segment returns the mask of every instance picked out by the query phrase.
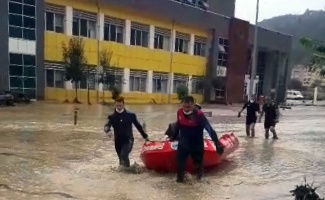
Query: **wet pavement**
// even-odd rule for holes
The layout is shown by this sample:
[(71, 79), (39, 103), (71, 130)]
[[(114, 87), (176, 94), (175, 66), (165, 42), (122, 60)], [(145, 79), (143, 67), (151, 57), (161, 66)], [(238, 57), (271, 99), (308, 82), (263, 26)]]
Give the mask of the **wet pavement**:
[[(112, 107), (95, 105), (90, 106), (82, 105), (36, 103), (34, 104), (0, 109), (0, 199), (27, 199), (38, 200), (67, 199), (71, 198), (82, 199), (135, 200), (141, 199), (164, 200), (178, 199), (183, 200), (191, 199), (196, 200), (230, 199), (235, 200), (293, 199), (289, 192), (296, 185), (302, 183), (305, 175), (309, 182), (315, 181), (315, 185), (320, 186), (318, 192), (325, 197), (325, 122), (325, 107), (294, 107), (290, 110), (282, 111), (281, 123), (277, 125), (279, 140), (264, 140), (262, 124), (256, 124), (257, 139), (245, 139), (244, 121), (245, 117), (237, 118), (239, 107), (213, 106), (204, 106), (204, 111), (213, 111), (213, 116), (209, 119), (220, 135), (224, 132), (234, 132), (239, 136), (240, 148), (214, 171), (206, 174), (203, 182), (190, 185), (180, 185), (175, 182), (175, 174), (159, 174), (151, 171), (140, 174), (131, 174), (116, 171), (117, 161), (112, 140), (105, 137), (102, 130), (108, 114), (112, 111)], [(168, 123), (175, 120), (175, 110), (178, 106), (128, 106), (130, 110), (137, 112), (140, 122), (146, 121), (148, 132), (152, 140), (162, 138)], [(132, 160), (141, 163), (139, 156), (140, 150), (143, 143), (140, 134), (135, 131), (136, 144), (132, 153)], [(78, 118), (78, 126), (73, 126), (73, 115), (75, 107), (80, 108)]]

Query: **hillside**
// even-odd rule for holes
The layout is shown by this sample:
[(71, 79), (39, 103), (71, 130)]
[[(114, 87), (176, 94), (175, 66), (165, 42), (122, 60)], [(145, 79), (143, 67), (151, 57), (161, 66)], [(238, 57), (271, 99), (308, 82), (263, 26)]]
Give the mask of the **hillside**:
[(307, 63), (310, 55), (299, 43), (299, 39), (302, 37), (308, 37), (316, 40), (325, 41), (325, 11), (313, 11), (307, 10), (304, 14), (300, 15), (285, 15), (276, 17), (259, 22), (259, 26), (269, 29), (274, 30), (292, 35), (294, 39), (292, 49), (292, 60), (293, 64), (302, 64)]

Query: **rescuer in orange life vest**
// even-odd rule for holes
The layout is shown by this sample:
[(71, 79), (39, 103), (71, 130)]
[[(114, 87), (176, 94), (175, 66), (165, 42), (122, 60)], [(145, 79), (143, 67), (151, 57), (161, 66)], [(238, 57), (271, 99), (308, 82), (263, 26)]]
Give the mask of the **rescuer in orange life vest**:
[[(177, 120), (176, 122), (170, 123), (168, 126), (168, 128), (165, 133), (166, 138), (171, 138), (175, 133), (177, 124)], [(197, 103), (195, 103), (194, 106), (196, 109), (200, 110), (203, 108)]]
[[(201, 179), (203, 174), (204, 144), (204, 137), (203, 130), (206, 129), (209, 134), (211, 138), (215, 143), (217, 152), (219, 154), (223, 154), (224, 148), (220, 143), (218, 137), (216, 133), (213, 129), (202, 111), (196, 108), (195, 109), (194, 100), (193, 96), (188, 96), (183, 99), (183, 107), (177, 111), (177, 123), (174, 129), (174, 134), (170, 136), (170, 140), (178, 140), (177, 157), (178, 168), (177, 173), (177, 182), (184, 182), (185, 171), (188, 157), (191, 156), (194, 163), (198, 179)], [(196, 107), (200, 107), (199, 105)]]

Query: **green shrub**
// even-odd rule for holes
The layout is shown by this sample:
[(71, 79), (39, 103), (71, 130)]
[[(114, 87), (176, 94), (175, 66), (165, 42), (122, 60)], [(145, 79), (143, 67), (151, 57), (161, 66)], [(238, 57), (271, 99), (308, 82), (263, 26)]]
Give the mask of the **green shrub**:
[(178, 97), (179, 100), (183, 100), (183, 98), (189, 95), (188, 87), (185, 85), (181, 85), (177, 87), (176, 90)]

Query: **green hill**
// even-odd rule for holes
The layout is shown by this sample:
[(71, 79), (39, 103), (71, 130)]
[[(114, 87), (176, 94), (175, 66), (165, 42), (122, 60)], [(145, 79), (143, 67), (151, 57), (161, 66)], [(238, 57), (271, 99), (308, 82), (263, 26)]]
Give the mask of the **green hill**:
[(307, 63), (310, 57), (310, 53), (303, 48), (299, 43), (299, 39), (302, 37), (308, 37), (317, 40), (321, 41), (325, 41), (325, 11), (313, 11), (307, 10), (304, 14), (300, 15), (285, 15), (276, 17), (259, 22), (259, 26), (269, 29), (289, 34), (293, 36), (292, 55), (292, 60), (293, 64), (302, 64)]

